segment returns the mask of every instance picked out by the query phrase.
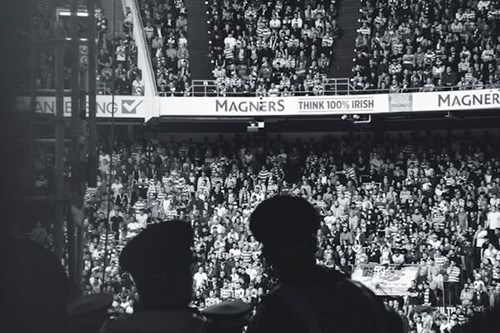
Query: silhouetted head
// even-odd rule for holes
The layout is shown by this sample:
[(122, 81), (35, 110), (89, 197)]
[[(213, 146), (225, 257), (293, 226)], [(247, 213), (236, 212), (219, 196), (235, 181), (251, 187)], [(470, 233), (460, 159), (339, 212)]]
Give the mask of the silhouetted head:
[(250, 229), (257, 240), (263, 243), (263, 254), (279, 271), (300, 269), (305, 266), (310, 266), (315, 264), (315, 255), (317, 248), (317, 241), (316, 234), (320, 224), (319, 216), (316, 210), (309, 202), (302, 198), (289, 196), (277, 196), (266, 200), (259, 204), (250, 217)]
[(180, 309), (185, 307), (191, 302), (192, 288), (192, 277), (191, 270), (192, 256), (191, 247), (193, 243), (193, 232), (190, 224), (179, 220), (173, 220), (150, 226), (130, 241), (123, 250), (120, 256), (120, 267), (132, 275), (140, 297), (138, 309)]

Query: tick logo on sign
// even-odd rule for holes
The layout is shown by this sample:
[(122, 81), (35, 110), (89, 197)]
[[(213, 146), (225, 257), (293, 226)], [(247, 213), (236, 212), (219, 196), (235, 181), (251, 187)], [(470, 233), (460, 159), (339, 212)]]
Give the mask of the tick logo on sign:
[(122, 113), (125, 114), (137, 114), (137, 110), (138, 106), (144, 101), (141, 99), (123, 99), (122, 102)]

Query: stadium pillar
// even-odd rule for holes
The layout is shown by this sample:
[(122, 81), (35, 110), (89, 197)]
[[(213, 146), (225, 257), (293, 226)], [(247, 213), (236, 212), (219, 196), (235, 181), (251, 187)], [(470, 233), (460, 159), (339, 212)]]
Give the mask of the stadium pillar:
[(88, 11), (89, 15), (88, 17), (89, 31), (88, 42), (89, 40), (88, 48), (89, 52), (88, 56), (89, 60), (88, 65), (88, 98), (89, 104), (88, 131), (89, 135), (88, 148), (88, 187), (97, 187), (97, 170), (98, 166), (97, 143), (96, 99), (96, 38), (95, 5), (95, 0), (88, 0)]
[(84, 263), (82, 258), (83, 252), (80, 248), (83, 238), (83, 220), (82, 215), (85, 187), (82, 164), (82, 158), (84, 138), (83, 133), (83, 121), (80, 117), (80, 54), (79, 50), (80, 38), (78, 34), (77, 11), (77, 4), (78, 0), (72, 0), (70, 5), (71, 19), (70, 31), (71, 41), (70, 52), (71, 74), (71, 150), (70, 154), (71, 166), (71, 176), (70, 180), (71, 196), (68, 218), (68, 255), (69, 277), (71, 285), (71, 296), (77, 298), (81, 293), (81, 276), (82, 268), (78, 266)]
[[(37, 70), (39, 47), (37, 41), (31, 38), (30, 69), (30, 110), (32, 114), (28, 118), (28, 144), (27, 161), (34, 161), (34, 151), (35, 125), (36, 108), (37, 82)], [(32, 30), (32, 36), (37, 36), (37, 32)]]
[(63, 235), (64, 213), (65, 198), (64, 197), (64, 148), (64, 61), (64, 44), (62, 30), (60, 25), (56, 22), (55, 29), (56, 42), (55, 45), (56, 50), (55, 55), (55, 80), (56, 102), (55, 147), (55, 162), (56, 208), (54, 233), (55, 255), (60, 261), (63, 257), (64, 240)]
[[(72, 208), (75, 213), (71, 216), (75, 220), (76, 234), (75, 282), (78, 296), (82, 293), (83, 260), (83, 256), (85, 229), (87, 227), (84, 223), (84, 197), (86, 190), (86, 184), (91, 187), (95, 187), (97, 182), (97, 153), (96, 120), (96, 47), (95, 10), (95, 0), (89, 0), (87, 4), (89, 31), (88, 36), (78, 36), (79, 38), (86, 37), (88, 42), (88, 62), (87, 66), (79, 61), (78, 65), (84, 67), (81, 72), (79, 104), (80, 108), (78, 117), (72, 116), (74, 120), (74, 125), (78, 132), (78, 136), (73, 148), (74, 163), (77, 167), (78, 173), (73, 181), (74, 188), (72, 196)], [(84, 136), (88, 133), (88, 144), (84, 144)], [(88, 119), (88, 126), (84, 129), (84, 119)], [(75, 73), (78, 73), (75, 65), (73, 62)], [(88, 104), (88, 118), (86, 114)]]

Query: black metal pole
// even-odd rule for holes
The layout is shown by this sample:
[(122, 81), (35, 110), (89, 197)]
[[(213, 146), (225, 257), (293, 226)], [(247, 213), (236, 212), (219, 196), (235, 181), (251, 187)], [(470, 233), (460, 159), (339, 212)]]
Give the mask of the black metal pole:
[[(81, 177), (78, 166), (79, 156), (79, 139), (80, 135), (79, 112), (79, 97), (80, 93), (79, 84), (79, 41), (77, 21), (77, 0), (71, 0), (70, 11), (70, 35), (71, 39), (70, 44), (71, 84), (71, 148), (70, 152), (71, 178), (70, 182), (71, 186), (71, 201), (69, 205), (79, 207), (76, 203), (78, 201), (79, 179)], [(77, 254), (75, 228), (76, 230), (75, 220), (71, 213), (68, 216), (68, 226), (67, 230), (68, 244), (68, 254), (69, 276), (71, 287), (71, 293), (73, 297), (78, 296), (79, 292), (78, 287), (79, 283), (77, 273)]]
[[(115, 128), (115, 90), (116, 86), (115, 82), (116, 78), (115, 72), (116, 68), (116, 56), (112, 63), (112, 82), (111, 93), (112, 103), (111, 124), (111, 131), (109, 139), (110, 165), (109, 163), (108, 195), (107, 212), (106, 228), (105, 247), (103, 263), (102, 281), (101, 290), (102, 291), (104, 283), (105, 277), (105, 269), (107, 265), (108, 248), (109, 228), (109, 224), (111, 209), (113, 203), (111, 190), (113, 165), (113, 158), (115, 134), (114, 132)], [(113, 0), (112, 28), (113, 39), (115, 34), (116, 4), (116, 0)], [(115, 56), (113, 51), (113, 56)]]
[[(34, 161), (34, 150), (35, 126), (36, 107), (37, 85), (36, 81), (37, 79), (39, 45), (35, 39), (31, 39), (30, 69), (30, 110), (32, 114), (28, 118), (28, 148), (27, 157), (28, 161)], [(37, 32), (32, 29), (32, 36), (35, 37)]]
[(89, 31), (88, 42), (88, 106), (89, 113), (88, 120), (89, 137), (88, 148), (89, 148), (88, 155), (88, 187), (97, 187), (97, 171), (98, 167), (97, 138), (96, 101), (96, 31), (95, 8), (95, 0), (88, 0), (88, 11), (89, 15), (88, 20)]
[(54, 234), (55, 253), (58, 259), (62, 259), (63, 255), (64, 241), (63, 237), (64, 209), (65, 200), (64, 199), (64, 166), (63, 162), (64, 146), (64, 59), (64, 49), (63, 36), (61, 27), (57, 22), (55, 25), (55, 34), (56, 38), (55, 49), (55, 79), (56, 101), (55, 146), (55, 176), (56, 198), (56, 208)]

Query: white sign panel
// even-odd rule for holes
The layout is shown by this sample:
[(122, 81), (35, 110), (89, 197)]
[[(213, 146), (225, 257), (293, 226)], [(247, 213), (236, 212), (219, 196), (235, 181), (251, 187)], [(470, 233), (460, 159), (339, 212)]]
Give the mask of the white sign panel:
[(500, 108), (500, 89), (486, 89), (482, 90), (472, 90), (441, 92), (433, 92), (413, 93), (413, 111), (445, 111), (466, 110), (489, 109), (496, 109)]
[[(139, 96), (115, 96), (114, 101), (110, 95), (97, 95), (96, 99), (97, 107), (97, 117), (102, 118), (110, 118), (114, 112), (114, 117), (121, 118), (144, 118), (145, 113), (144, 98)], [(36, 98), (36, 106), (35, 108), (37, 113), (51, 114), (55, 114), (56, 108), (56, 98), (52, 96), (40, 96)], [(30, 97), (23, 96), (16, 99), (16, 109), (19, 111), (30, 111)], [(67, 117), (71, 116), (71, 97), (65, 95), (63, 104), (64, 110), (64, 115)], [(88, 102), (87, 104), (87, 111), (88, 109)]]
[[(145, 118), (147, 110), (148, 117), (173, 116), (217, 117), (294, 116), (321, 115), (368, 114), (395, 112), (451, 111), (486, 109), (500, 109), (500, 89), (489, 89), (487, 90), (435, 92), (396, 94), (328, 96), (254, 97), (153, 97), (149, 100), (141, 96), (115, 96), (114, 103), (111, 96), (105, 95), (97, 95), (97, 117), (104, 118), (110, 118), (113, 113), (116, 118)], [(55, 114), (55, 97), (46, 96), (36, 98), (36, 113)], [(17, 111), (30, 111), (30, 97), (17, 97)], [(64, 99), (64, 116), (71, 116), (71, 98), (67, 95)]]
[(374, 113), (387, 112), (388, 108), (388, 99), (387, 95), (353, 95), (349, 96), (323, 96), (289, 97), (195, 97), (188, 98), (182, 97), (160, 97), (160, 116), (228, 116), (232, 117), (245, 116), (289, 116), (312, 115), (344, 114), (365, 113)]
[(416, 279), (419, 271), (419, 266), (390, 266), (374, 264), (362, 264), (355, 267), (351, 277), (352, 280), (360, 282), (370, 289), (377, 295), (381, 296), (394, 295), (408, 295), (408, 290), (412, 286), (412, 281)]
[(410, 93), (391, 93), (388, 95), (389, 99), (389, 104), (390, 112), (407, 112), (412, 111), (413, 95)]

